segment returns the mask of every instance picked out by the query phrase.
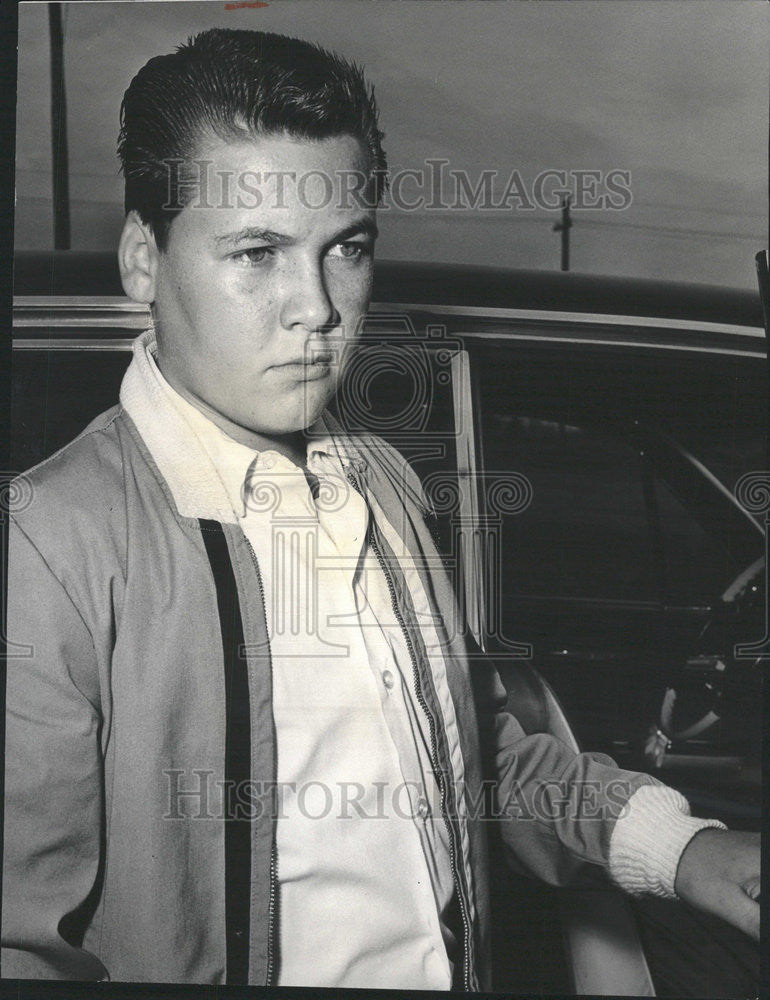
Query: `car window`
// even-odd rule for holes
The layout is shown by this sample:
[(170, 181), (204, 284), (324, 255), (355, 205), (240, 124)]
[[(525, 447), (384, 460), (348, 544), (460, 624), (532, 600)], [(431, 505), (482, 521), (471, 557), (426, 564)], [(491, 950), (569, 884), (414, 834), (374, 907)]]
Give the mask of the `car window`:
[(712, 537), (677, 497), (663, 480), (655, 477), (655, 502), (659, 513), (665, 560), (665, 603), (679, 606), (711, 604), (720, 594), (731, 577), (733, 563), (728, 554), (721, 545), (715, 545)]
[(672, 351), (639, 355), (615, 361), (616, 375), (600, 363), (597, 373), (607, 388), (607, 394), (611, 399), (620, 380), (625, 383), (629, 412), (646, 424), (672, 436), (684, 449), (695, 457), (732, 492), (740, 476), (747, 471), (765, 468), (767, 424), (767, 366), (762, 360), (731, 353), (679, 353)]
[(481, 430), (484, 445), (485, 483), (493, 484), (496, 471), (513, 470), (524, 474), (531, 484), (532, 498), (528, 508), (500, 523), (502, 566), (505, 582), (520, 595), (617, 600), (654, 600), (656, 596), (647, 513), (643, 494), (640, 459), (634, 449), (599, 428), (534, 417), (520, 413), (514, 399), (507, 403), (484, 407)]
[(719, 479), (730, 479), (750, 470), (763, 438), (763, 416), (758, 402), (759, 372), (729, 357), (687, 358), (624, 353), (611, 345), (588, 349), (566, 343), (539, 347), (489, 342), (474, 349), (473, 364), (478, 436), (485, 478), (509, 469), (525, 475), (531, 483), (532, 501), (526, 509), (501, 521), (500, 577), (503, 594), (610, 601), (653, 601), (681, 606), (712, 603), (754, 555), (756, 539), (729, 502), (683, 454), (690, 442), (699, 445), (697, 455)]

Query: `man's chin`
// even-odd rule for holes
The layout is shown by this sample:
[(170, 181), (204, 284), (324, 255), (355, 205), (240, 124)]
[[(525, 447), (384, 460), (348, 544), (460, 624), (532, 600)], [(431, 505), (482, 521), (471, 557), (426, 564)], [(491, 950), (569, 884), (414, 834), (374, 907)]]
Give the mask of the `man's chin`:
[(304, 431), (313, 426), (324, 412), (334, 396), (334, 392), (325, 387), (318, 386), (314, 383), (312, 387), (307, 387), (297, 409), (291, 408), (291, 412), (285, 412), (284, 425), (286, 429), (283, 433), (291, 433), (297, 431)]
[(278, 415), (275, 412), (262, 422), (252, 424), (253, 433), (273, 438), (289, 437), (302, 434), (313, 427), (325, 411), (330, 400), (326, 399), (316, 405), (308, 406), (300, 412), (296, 412)]

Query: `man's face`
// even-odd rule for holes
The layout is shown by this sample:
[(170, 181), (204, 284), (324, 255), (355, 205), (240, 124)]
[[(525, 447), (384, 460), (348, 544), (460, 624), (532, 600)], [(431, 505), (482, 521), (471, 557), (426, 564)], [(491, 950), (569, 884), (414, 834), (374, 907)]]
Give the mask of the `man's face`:
[[(313, 141), (278, 135), (233, 144), (216, 140), (200, 148), (197, 158), (210, 161), (205, 188), (171, 223), (166, 250), (158, 254), (154, 307), (160, 369), (171, 384), (231, 431), (230, 423), (271, 440), (306, 428), (316, 420), (332, 398), (340, 377), (340, 343), (352, 340), (371, 293), (375, 211), (339, 197), (341, 171), (365, 171), (367, 164), (360, 142), (349, 136)], [(239, 186), (239, 177), (261, 190), (262, 204)], [(286, 177), (279, 197), (277, 176), (266, 181), (266, 173), (292, 172), (296, 179)], [(229, 193), (223, 198), (221, 177), (229, 174)]]

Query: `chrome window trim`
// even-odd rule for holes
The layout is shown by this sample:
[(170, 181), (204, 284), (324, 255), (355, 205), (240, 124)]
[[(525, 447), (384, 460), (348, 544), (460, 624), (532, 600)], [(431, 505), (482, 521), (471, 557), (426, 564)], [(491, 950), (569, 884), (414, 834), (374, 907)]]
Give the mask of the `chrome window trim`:
[(110, 311), (94, 311), (86, 314), (74, 312), (70, 315), (59, 313), (53, 315), (49, 312), (39, 312), (29, 315), (21, 315), (14, 318), (14, 328), (20, 330), (46, 328), (58, 329), (87, 328), (115, 328), (123, 330), (143, 330), (150, 325), (150, 313), (114, 313)]
[[(676, 343), (576, 337), (508, 332), (477, 332), (453, 332), (454, 337), (477, 340), (522, 341), (537, 343), (579, 344), (589, 346), (611, 346), (620, 348), (673, 351), (683, 354), (708, 354), (752, 358), (763, 361), (767, 358), (765, 352), (723, 347), (706, 347)], [(146, 328), (147, 323), (122, 326), (112, 317), (109, 322), (100, 321), (93, 323), (94, 327), (110, 327), (116, 330), (116, 337), (77, 337), (57, 336), (37, 337), (17, 336), (13, 338), (12, 346), (14, 350), (131, 350), (135, 337), (120, 336), (123, 330), (132, 329), (138, 333)], [(55, 325), (37, 322), (33, 325), (38, 331), (42, 327)], [(71, 324), (82, 328), (86, 323)]]
[(75, 350), (94, 351), (122, 351), (131, 352), (136, 337), (117, 336), (113, 338), (58, 338), (13, 338), (13, 349), (19, 351), (33, 351), (37, 350), (50, 351), (71, 351)]
[(452, 356), (451, 367), (459, 497), (459, 568), (462, 572), (465, 619), (477, 643), (485, 650), (486, 614), (486, 599), (483, 586), (483, 558), (481, 548), (477, 466), (475, 444), (475, 421), (469, 355), (467, 351), (459, 351)]
[[(764, 339), (765, 333), (762, 327), (671, 318), (602, 313), (456, 305), (436, 303), (398, 302), (372, 302), (369, 307), (373, 311), (426, 312), (450, 316), (471, 317), (492, 320), (515, 320), (551, 324), (594, 327), (598, 326), (661, 329), (753, 337)], [(124, 296), (14, 296), (14, 309), (22, 313), (13, 323), (20, 326), (31, 325), (23, 313), (34, 310), (50, 311), (60, 309), (67, 311), (106, 309), (123, 313), (150, 316), (147, 305), (133, 302)]]
[(455, 337), (479, 340), (518, 341), (529, 341), (533, 343), (548, 343), (579, 344), (593, 346), (604, 346), (675, 351), (682, 353), (711, 354), (757, 358), (761, 360), (766, 360), (766, 351), (761, 351), (724, 347), (709, 347), (679, 342), (667, 343), (661, 341), (622, 339), (605, 339), (594, 337), (559, 335), (545, 335), (537, 331), (527, 332), (506, 331), (493, 332), (483, 331), (452, 331)]
[[(387, 303), (388, 309), (421, 312), (433, 312), (446, 315), (477, 316), (483, 319), (522, 320), (556, 324), (598, 326), (646, 327), (655, 329), (690, 330), (707, 333), (747, 336), (765, 338), (764, 328), (759, 327), (672, 318), (584, 312), (538, 310), (511, 308), (411, 303)], [(378, 310), (386, 307), (382, 304), (373, 302), (369, 307)]]
[(149, 307), (145, 304), (135, 302), (124, 295), (120, 296), (85, 296), (71, 295), (65, 296), (31, 295), (15, 295), (13, 301), (14, 309), (56, 308), (75, 309), (117, 309), (121, 311), (149, 313)]

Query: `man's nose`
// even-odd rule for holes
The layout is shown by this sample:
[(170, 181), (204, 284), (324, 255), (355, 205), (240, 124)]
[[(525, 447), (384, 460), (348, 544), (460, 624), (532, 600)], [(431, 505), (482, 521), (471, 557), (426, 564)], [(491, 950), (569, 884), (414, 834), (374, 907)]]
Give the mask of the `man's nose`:
[(285, 278), (285, 285), (281, 317), (282, 326), (287, 330), (300, 325), (311, 331), (335, 324), (340, 320), (327, 289), (321, 264), (308, 263), (295, 266)]

